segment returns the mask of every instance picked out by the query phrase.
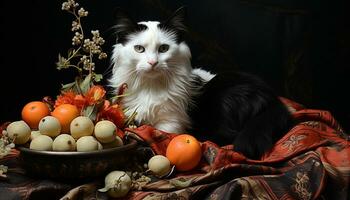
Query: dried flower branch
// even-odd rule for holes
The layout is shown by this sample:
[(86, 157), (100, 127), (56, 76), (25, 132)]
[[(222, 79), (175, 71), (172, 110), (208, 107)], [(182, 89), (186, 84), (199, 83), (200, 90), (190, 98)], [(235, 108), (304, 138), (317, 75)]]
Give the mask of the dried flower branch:
[(3, 131), (0, 135), (0, 159), (6, 156), (10, 153), (11, 149), (15, 147), (14, 143), (13, 143), (7, 135), (7, 133), (4, 129)]
[(8, 170), (8, 167), (3, 165), (0, 165), (0, 181), (2, 179), (6, 179), (7, 178), (6, 174)]
[[(12, 149), (16, 146), (15, 145), (7, 135), (7, 131), (5, 130), (3, 130), (0, 134), (0, 159), (4, 158), (5, 157), (10, 154), (11, 150)], [(0, 181), (1, 179), (5, 179), (7, 178), (6, 174), (8, 167), (3, 165), (0, 165)]]
[(71, 30), (74, 34), (72, 41), (73, 48), (68, 50), (67, 58), (59, 54), (58, 57), (58, 61), (56, 64), (58, 70), (70, 68), (74, 68), (78, 71), (78, 75), (75, 82), (67, 84), (62, 86), (62, 91), (72, 90), (80, 94), (87, 92), (93, 84), (95, 82), (99, 82), (103, 78), (101, 74), (95, 74), (95, 65), (94, 58), (103, 59), (107, 59), (107, 54), (103, 51), (101, 46), (106, 42), (100, 35), (98, 30), (91, 30), (92, 37), (91, 39), (87, 38), (84, 32), (81, 21), (82, 18), (88, 16), (88, 12), (82, 7), (79, 8), (79, 4), (74, 1), (76, 0), (69, 0), (62, 3), (62, 9), (72, 14), (75, 18), (72, 22), (72, 26)]
[[(63, 85), (61, 91), (52, 107), (56, 108), (60, 105), (68, 103), (76, 106), (80, 112), (81, 115), (89, 117), (92, 121), (96, 122), (103, 119), (109, 120), (115, 123), (119, 128), (123, 128), (132, 124), (136, 113), (125, 122), (125, 117), (124, 112), (118, 104), (107, 99), (106, 92), (103, 87), (95, 83), (101, 81), (103, 75), (95, 73), (95, 69), (96, 65), (94, 61), (95, 58), (102, 59), (107, 59), (107, 54), (102, 50), (102, 46), (106, 41), (100, 36), (100, 32), (97, 30), (91, 30), (91, 38), (87, 38), (85, 34), (86, 32), (83, 28), (82, 23), (82, 19), (90, 14), (74, 0), (67, 0), (62, 3), (62, 10), (66, 11), (74, 16), (74, 18), (71, 24), (71, 31), (74, 33), (72, 39), (72, 48), (68, 50), (67, 56), (65, 57), (60, 54), (58, 55), (57, 70), (73, 68), (79, 72), (74, 82)], [(124, 85), (116, 98), (124, 96), (126, 85)]]

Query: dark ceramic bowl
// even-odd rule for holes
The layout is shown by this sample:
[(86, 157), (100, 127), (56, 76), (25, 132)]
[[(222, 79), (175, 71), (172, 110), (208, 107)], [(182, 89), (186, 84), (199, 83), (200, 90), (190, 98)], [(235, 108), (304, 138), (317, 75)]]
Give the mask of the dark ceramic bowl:
[(20, 154), (19, 158), (23, 168), (26, 170), (27, 174), (31, 176), (67, 180), (71, 180), (88, 179), (98, 177), (104, 175), (108, 172), (114, 170), (123, 170), (133, 156), (137, 147), (137, 141), (133, 140), (129, 140), (125, 145), (118, 147), (89, 152), (66, 152), (42, 151), (32, 150), (26, 147), (18, 147)]

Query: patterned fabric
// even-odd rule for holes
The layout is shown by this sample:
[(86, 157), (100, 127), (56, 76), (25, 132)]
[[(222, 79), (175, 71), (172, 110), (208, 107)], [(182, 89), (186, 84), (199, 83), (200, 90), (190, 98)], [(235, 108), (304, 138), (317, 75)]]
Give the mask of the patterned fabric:
[[(299, 199), (303, 200), (314, 199), (349, 199), (350, 163), (350, 153), (349, 136), (344, 133), (329, 111), (307, 109), (300, 105), (287, 99), (281, 98), (293, 113), (295, 119), (298, 123), (282, 138), (277, 142), (272, 150), (264, 155), (260, 160), (251, 160), (232, 150), (232, 145), (220, 147), (209, 141), (202, 142), (203, 157), (198, 167), (193, 171), (178, 173), (166, 179), (152, 179), (152, 182), (145, 185), (139, 191), (133, 190), (124, 199), (146, 200), (151, 199), (240, 199)], [(16, 157), (18, 152), (14, 151), (11, 155), (1, 160), (0, 164), (9, 165), (8, 180), (0, 180), (0, 199), (34, 199), (40, 195), (49, 195), (53, 199), (61, 197), (68, 199), (106, 199), (106, 195), (96, 192), (96, 188), (100, 188), (103, 180), (96, 180), (96, 182), (83, 184), (65, 184), (47, 180), (38, 180), (34, 178), (29, 178), (20, 168), (16, 167)], [(152, 148), (155, 153), (164, 155), (167, 145), (175, 135), (163, 132), (148, 126), (142, 126), (136, 129), (128, 129), (130, 136), (134, 134)]]

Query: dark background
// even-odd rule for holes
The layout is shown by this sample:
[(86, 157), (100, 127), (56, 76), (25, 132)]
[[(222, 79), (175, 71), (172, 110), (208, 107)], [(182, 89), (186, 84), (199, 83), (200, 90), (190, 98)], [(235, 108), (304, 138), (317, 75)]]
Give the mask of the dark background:
[[(98, 29), (106, 41), (103, 49), (110, 54), (115, 37), (111, 28), (115, 24), (114, 14), (116, 6), (123, 8), (137, 20), (156, 20), (163, 19), (181, 5), (187, 5), (189, 30), (188, 43), (192, 51), (193, 67), (201, 67), (216, 72), (232, 69), (246, 71), (259, 75), (273, 87), (279, 95), (284, 96), (303, 104), (310, 108), (330, 110), (347, 131), (350, 127), (350, 107), (347, 99), (349, 70), (350, 66), (349, 58), (350, 40), (349, 18), (344, 1), (321, 1), (287, 0), (282, 2), (275, 0), (224, 0), (220, 1), (206, 0), (197, 1), (123, 0), (82, 0), (78, 2), (89, 12), (89, 16), (83, 20), (83, 28), (88, 31)], [(74, 71), (69, 70), (57, 71), (55, 65), (59, 53), (65, 55), (71, 44), (71, 39), (73, 34), (70, 30), (73, 17), (68, 13), (60, 9), (63, 1), (51, 0), (28, 0), (24, 1), (1, 1), (1, 49), (0, 104), (0, 122), (18, 120), (23, 106), (29, 101), (38, 100), (45, 96), (57, 97), (61, 83), (71, 82), (76, 75)], [(108, 77), (109, 60), (98, 63), (96, 70)]]

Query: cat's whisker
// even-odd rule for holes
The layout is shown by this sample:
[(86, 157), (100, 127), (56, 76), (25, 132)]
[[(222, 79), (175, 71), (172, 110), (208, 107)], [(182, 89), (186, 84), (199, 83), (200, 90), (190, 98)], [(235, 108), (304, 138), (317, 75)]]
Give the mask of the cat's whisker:
[(112, 74), (113, 70), (113, 66), (112, 65), (108, 67), (102, 74), (104, 77), (110, 74)]

